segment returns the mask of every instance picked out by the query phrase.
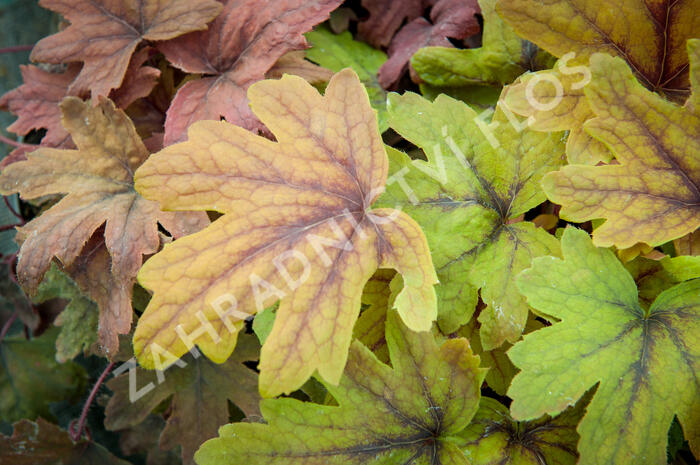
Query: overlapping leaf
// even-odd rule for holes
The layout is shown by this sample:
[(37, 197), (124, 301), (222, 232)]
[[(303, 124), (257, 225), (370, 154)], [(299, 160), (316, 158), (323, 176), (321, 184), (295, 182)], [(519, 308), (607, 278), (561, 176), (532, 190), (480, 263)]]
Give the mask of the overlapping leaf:
[(482, 47), (470, 49), (459, 49), (442, 47), (426, 47), (419, 50), (412, 56), (411, 63), (420, 79), (431, 86), (444, 87), (487, 86), (500, 87), (511, 82), (517, 77), (535, 65), (543, 66), (548, 61), (543, 53), (530, 43), (521, 39), (495, 12), (495, 0), (480, 0), (479, 4), (484, 20)]
[(387, 94), (378, 81), (377, 75), (380, 68), (387, 60), (386, 54), (380, 50), (373, 48), (362, 42), (353, 40), (352, 35), (346, 31), (340, 34), (334, 34), (325, 27), (321, 26), (305, 34), (312, 47), (306, 51), (306, 56), (311, 60), (326, 68), (336, 72), (348, 67), (352, 68), (357, 74), (368, 93), (372, 107), (377, 111), (379, 130), (383, 133), (388, 127), (386, 116), (386, 98)]
[(190, 81), (179, 89), (168, 112), (165, 127), (165, 144), (169, 145), (186, 139), (187, 129), (193, 122), (201, 120), (219, 120), (223, 117), (229, 122), (250, 129), (262, 129), (260, 122), (250, 110), (246, 96), (246, 90), (251, 84), (264, 78), (266, 73), (287, 51), (305, 48), (307, 44), (303, 34), (319, 23), (327, 19), (330, 12), (340, 4), (342, 0), (226, 0), (222, 12), (206, 31), (191, 33), (177, 39), (161, 44), (160, 49), (173, 65), (189, 73), (199, 73), (207, 76), (201, 79)]
[[(100, 306), (99, 341), (108, 353), (114, 353), (118, 344), (117, 336), (128, 332), (132, 321), (131, 290), (144, 255), (155, 253), (160, 243), (157, 226), (159, 221), (177, 236), (189, 231), (200, 229), (207, 221), (204, 215), (161, 213), (157, 203), (143, 198), (133, 189), (133, 172), (149, 155), (129, 119), (108, 100), (103, 98), (96, 107), (71, 96), (61, 104), (64, 125), (71, 134), (78, 150), (40, 149), (29, 155), (29, 160), (7, 166), (0, 176), (0, 193), (19, 192), (25, 198), (31, 199), (50, 194), (68, 194), (50, 209), (18, 230), (18, 237), (22, 244), (17, 273), (21, 284), (33, 295), (55, 256)], [(103, 224), (105, 231), (87, 242)]]
[(467, 340), (462, 338), (448, 340), (440, 345), (430, 332), (413, 333), (403, 324), (395, 311), (390, 311), (387, 318), (386, 336), (392, 367), (381, 362), (359, 341), (353, 343), (345, 372), (338, 386), (323, 383), (337, 401), (338, 406), (305, 403), (291, 398), (264, 400), (260, 407), (268, 424), (251, 424), (239, 423), (225, 426), (219, 430), (220, 437), (206, 442), (196, 454), (197, 462), (201, 465), (228, 463), (304, 465), (323, 464), (393, 464), (398, 463), (468, 465), (468, 460), (453, 443), (457, 434), (467, 425), (477, 409), (484, 372), (478, 367), (479, 359), (472, 354)]
[(527, 319), (528, 308), (513, 283), (517, 273), (528, 266), (533, 256), (558, 254), (557, 239), (529, 222), (508, 223), (545, 200), (538, 183), (545, 173), (561, 165), (564, 146), (559, 133), (546, 134), (514, 128), (499, 108), (490, 126), (465, 104), (443, 95), (431, 103), (412, 93), (401, 96), (390, 94), (389, 123), (400, 135), (424, 150), (429, 161), (412, 160), (397, 151), (390, 150), (392, 181), (381, 201), (382, 205), (399, 207), (418, 221), (426, 233), (440, 282), (438, 287), (440, 328), (446, 333), (452, 333), (469, 320), (476, 306), (478, 288), (487, 307), (480, 313), (481, 339), (485, 350), (491, 350), (506, 341), (513, 342), (519, 338)]
[(390, 88), (398, 81), (409, 66), (409, 61), (412, 55), (421, 48), (430, 46), (453, 47), (448, 38), (461, 40), (476, 34), (481, 30), (475, 15), (480, 12), (477, 0), (438, 0), (433, 2), (430, 12), (430, 21), (422, 17), (418, 17), (404, 26), (392, 40), (388, 51), (389, 59), (379, 71), (378, 78), (381, 85), (385, 88)]
[[(23, 137), (33, 130), (45, 129), (46, 133), (41, 140), (41, 146), (60, 148), (74, 148), (70, 135), (61, 123), (62, 113), (59, 105), (63, 98), (70, 95), (69, 88), (81, 69), (79, 65), (73, 64), (61, 72), (50, 72), (38, 67), (29, 65), (21, 67), (24, 84), (4, 95), (0, 100), (0, 108), (12, 112), (18, 116), (17, 120), (6, 129)], [(142, 65), (149, 58), (150, 48), (146, 46), (134, 54), (126, 70), (124, 79), (120, 87), (111, 91), (110, 97), (119, 108), (126, 108), (137, 99), (148, 95), (153, 88), (160, 73), (159, 69)], [(26, 159), (25, 154), (35, 147), (29, 146), (16, 149), (10, 157), (12, 162)], [(11, 164), (9, 160), (3, 160), (3, 165)]]
[[(137, 188), (145, 197), (158, 199), (166, 210), (214, 210), (225, 214), (204, 231), (176, 241), (147, 262), (139, 273), (139, 283), (155, 293), (134, 334), (134, 348), (139, 361), (149, 367), (157, 366), (164, 349), (176, 357), (185, 353), (194, 341), (210, 359), (221, 363), (232, 352), (241, 320), (281, 299), (273, 329), (262, 350), (260, 365), (261, 392), (269, 396), (298, 389), (316, 369), (324, 379), (335, 385), (343, 372), (364, 285), (378, 267), (393, 268), (402, 273), (405, 287), (394, 302), (405, 322), (414, 330), (428, 330), (435, 317), (435, 275), (421, 228), (405, 214), (389, 209), (369, 210), (385, 183), (388, 162), (367, 94), (354, 71), (344, 70), (332, 78), (323, 97), (303, 79), (288, 75), (278, 81), (257, 82), (248, 90), (253, 110), (275, 135), (277, 143), (225, 122), (201, 122), (190, 127), (188, 142), (170, 146), (152, 157), (137, 171)], [(178, 335), (177, 328), (184, 335), (197, 334), (190, 339)]]
[(50, 417), (49, 403), (80, 396), (85, 383), (86, 374), (82, 367), (71, 362), (59, 365), (55, 359), (55, 345), (58, 329), (52, 328), (39, 337), (28, 341), (22, 336), (5, 337), (0, 343), (0, 419), (10, 422), (24, 418), (35, 419), (39, 416)]
[(531, 421), (518, 422), (511, 418), (507, 408), (497, 401), (487, 397), (482, 397), (479, 408), (470, 425), (459, 434), (460, 440), (457, 444), (464, 450), (472, 465), (575, 465), (578, 457), (576, 446), (578, 439), (576, 426), (585, 412), (585, 407), (588, 399), (583, 399), (554, 418), (547, 416)]
[(251, 335), (243, 335), (232, 357), (225, 364), (218, 365), (201, 356), (197, 358), (188, 355), (179, 361), (179, 367), (173, 366), (162, 374), (163, 379), (159, 380), (160, 375), (151, 370), (136, 369), (137, 388), (145, 393), (136, 397), (130, 390), (130, 374), (126, 373), (109, 381), (107, 385), (114, 393), (106, 408), (105, 426), (110, 430), (119, 430), (134, 426), (144, 421), (152, 410), (172, 396), (169, 415), (159, 441), (162, 450), (167, 450), (181, 445), (183, 464), (194, 464), (193, 457), (195, 451), (205, 440), (215, 437), (218, 428), (229, 422), (228, 398), (253, 420), (260, 416), (258, 408), (257, 377), (253, 370), (245, 366), (243, 362), (257, 360), (259, 346), (255, 337)]
[(69, 95), (76, 95), (90, 90), (93, 98), (108, 95), (109, 91), (120, 87), (132, 55), (142, 40), (158, 41), (167, 40), (192, 31), (205, 29), (207, 23), (221, 11), (221, 6), (216, 0), (128, 0), (124, 1), (102, 0), (77, 0), (68, 2), (64, 0), (41, 0), (40, 5), (63, 15), (71, 24), (67, 29), (41, 40), (34, 48), (31, 57), (33, 61), (53, 63), (83, 62), (83, 67), (69, 88)]
[[(612, 3), (604, 0), (498, 0), (497, 12), (521, 35), (558, 57), (573, 53), (568, 59), (573, 59), (570, 64), (524, 77), (521, 82), (512, 88), (507, 103), (517, 113), (532, 117), (532, 128), (545, 131), (572, 130), (566, 151), (572, 162), (594, 164), (601, 160), (609, 160), (609, 155), (592, 157), (588, 150), (590, 145), (600, 148), (582, 129), (581, 125), (593, 115), (584, 97), (583, 89), (590, 76), (581, 68), (574, 66), (585, 64), (592, 53), (603, 52), (625, 59), (643, 85), (671, 100), (682, 102), (689, 94), (688, 56), (686, 52), (686, 41), (694, 37), (700, 29), (700, 20), (696, 13), (700, 8), (700, 0), (647, 2), (642, 0), (625, 0)], [(553, 80), (562, 84), (559, 90), (550, 84)], [(533, 105), (529, 93), (542, 105)], [(564, 98), (554, 105), (557, 93)]]
[(74, 281), (57, 267), (54, 262), (45, 275), (43, 280), (37, 289), (37, 293), (33, 300), (38, 303), (58, 298), (68, 300), (67, 304), (53, 323), (62, 328), (56, 340), (56, 358), (60, 363), (72, 359), (82, 352), (87, 352), (97, 340), (98, 315), (99, 311), (96, 304), (82, 293)]
[(508, 356), (522, 370), (514, 379), (508, 393), (513, 400), (511, 411), (514, 418), (521, 420), (536, 418), (543, 414), (557, 414), (597, 384), (597, 390), (578, 429), (581, 439), (578, 445), (581, 465), (633, 463), (640, 465), (666, 463), (666, 437), (673, 418), (677, 416), (694, 453), (700, 452), (700, 354), (700, 280), (696, 279), (679, 284), (661, 293), (647, 311), (640, 306), (634, 281), (611, 251), (595, 248), (586, 232), (570, 228), (564, 232), (562, 240), (563, 260), (552, 257), (535, 258), (532, 268), (522, 273), (518, 280), (518, 286), (533, 307), (559, 320), (551, 326), (526, 336), (509, 351)]
[(40, 418), (35, 423), (27, 420), (23, 420), (15, 424), (13, 434), (9, 437), (0, 434), (0, 461), (5, 465), (129, 465), (129, 463), (116, 457), (100, 445), (89, 440), (81, 439), (75, 443), (71, 438), (68, 433), (56, 426)]
[(404, 22), (409, 22), (422, 15), (424, 11), (431, 2), (431, 0), (362, 0), (362, 6), (369, 11), (369, 17), (364, 21), (359, 24), (358, 29), (359, 34), (362, 39), (377, 48), (386, 47), (390, 44), (391, 40)]
[[(593, 232), (594, 243), (599, 246), (630, 247), (641, 241), (653, 247), (695, 231), (700, 225), (700, 114), (694, 113), (687, 107), (680, 107), (643, 88), (623, 61), (603, 54), (591, 57), (592, 82), (586, 88), (587, 98), (597, 117), (587, 122), (585, 128), (592, 136), (606, 144), (619, 162), (615, 165), (595, 166), (570, 165), (545, 177), (542, 185), (550, 200), (563, 205), (560, 216), (565, 219), (581, 222), (595, 218), (606, 218), (605, 223)], [(693, 43), (700, 48), (700, 39)]]

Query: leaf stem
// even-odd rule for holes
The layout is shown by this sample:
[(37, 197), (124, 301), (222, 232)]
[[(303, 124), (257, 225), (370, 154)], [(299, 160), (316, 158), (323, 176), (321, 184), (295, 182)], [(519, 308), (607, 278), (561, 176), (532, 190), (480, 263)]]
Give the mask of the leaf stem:
[(5, 203), (8, 209), (12, 214), (14, 216), (18, 219), (19, 219), (21, 223), (20, 225), (24, 225), (26, 222), (22, 215), (11, 205), (7, 196), (3, 196), (4, 203)]
[(19, 226), (22, 226), (22, 224), (18, 223), (14, 224), (12, 224), (0, 226), (0, 232), (2, 232), (7, 231)]
[(110, 373), (116, 362), (110, 362), (97, 380), (90, 393), (83, 407), (78, 423), (78, 428), (74, 432), (74, 426), (73, 422), (69, 427), (69, 433), (73, 441), (76, 442), (81, 438), (85, 425), (87, 414), (92, 403), (100, 387), (109, 373)]
[(3, 341), (5, 336), (16, 319), (18, 315), (18, 311), (15, 311), (5, 323), (0, 331), (0, 342), (2, 342)]
[(9, 53), (28, 51), (32, 50), (34, 46), (34, 44), (27, 44), (25, 45), (21, 45), (11, 46), (3, 48), (0, 48), (0, 54)]
[(0, 142), (2, 142), (6, 144), (17, 148), (28, 147), (38, 147), (38, 145), (34, 144), (29, 144), (16, 141), (9, 138), (0, 134)]

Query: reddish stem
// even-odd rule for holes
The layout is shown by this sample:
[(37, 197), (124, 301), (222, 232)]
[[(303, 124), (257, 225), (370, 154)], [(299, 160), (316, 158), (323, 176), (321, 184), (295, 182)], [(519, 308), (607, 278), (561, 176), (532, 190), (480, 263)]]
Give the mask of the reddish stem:
[(9, 210), (16, 218), (20, 220), (22, 226), (26, 223), (22, 215), (16, 210), (14, 208), (11, 204), (7, 196), (3, 196), (3, 198), (4, 202)]
[(34, 45), (32, 44), (29, 44), (25, 45), (19, 45), (2, 48), (0, 48), (0, 54), (7, 53), (30, 51), (33, 49)]
[(2, 341), (12, 325), (16, 319), (18, 315), (18, 311), (15, 311), (5, 323), (0, 331), (0, 342), (3, 342)]
[(2, 232), (10, 230), (16, 227), (22, 226), (22, 224), (16, 223), (18, 224), (13, 224), (0, 226), (0, 232)]
[(110, 373), (116, 362), (110, 362), (98, 379), (92, 389), (87, 400), (83, 407), (80, 418), (79, 417), (77, 430), (74, 430), (74, 426), (72, 423), (69, 429), (71, 439), (76, 442), (81, 438), (85, 425), (87, 414), (92, 403), (100, 387), (109, 373)]
[(14, 147), (20, 148), (23, 147), (38, 147), (38, 145), (34, 144), (28, 144), (20, 142), (17, 141), (4, 136), (0, 134), (0, 142), (2, 142)]

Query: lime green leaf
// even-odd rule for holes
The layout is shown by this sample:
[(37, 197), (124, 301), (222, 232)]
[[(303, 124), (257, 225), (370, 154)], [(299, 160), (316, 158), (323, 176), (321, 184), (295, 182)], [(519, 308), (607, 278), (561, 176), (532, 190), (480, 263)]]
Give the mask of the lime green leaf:
[(666, 257), (660, 260), (654, 260), (638, 257), (634, 260), (625, 264), (625, 267), (635, 280), (638, 289), (640, 305), (647, 310), (659, 294), (665, 290), (681, 282), (700, 277), (700, 256), (679, 256), (674, 258)]
[(379, 131), (384, 132), (388, 127), (386, 115), (386, 92), (378, 82), (377, 73), (387, 59), (386, 53), (372, 47), (365, 43), (353, 40), (351, 33), (347, 31), (337, 35), (322, 26), (320, 26), (304, 35), (313, 46), (306, 51), (307, 58), (320, 65), (334, 72), (338, 72), (345, 68), (350, 67), (356, 72), (360, 80), (365, 87), (369, 96), (371, 106), (377, 111)]
[(160, 384), (156, 371), (136, 368), (137, 392), (130, 392), (129, 372), (109, 381), (107, 385), (114, 393), (106, 408), (105, 427), (109, 430), (119, 430), (135, 426), (144, 421), (152, 410), (171, 396), (170, 407), (171, 412), (160, 438), (160, 445), (165, 451), (181, 444), (183, 463), (193, 465), (193, 453), (204, 441), (215, 436), (218, 427), (229, 422), (228, 398), (233, 402), (250, 418), (259, 418), (258, 402), (260, 398), (257, 391), (257, 377), (254, 371), (245, 366), (242, 362), (258, 359), (259, 346), (254, 336), (241, 334), (233, 355), (223, 364), (215, 364), (201, 355), (197, 358), (188, 355), (164, 372)]
[[(461, 327), (455, 334), (469, 339), (473, 352), (480, 357), (481, 366), (488, 369), (485, 379), (488, 386), (499, 395), (505, 396), (508, 388), (513, 378), (518, 371), (507, 356), (506, 352), (512, 346), (506, 343), (492, 350), (484, 350), (481, 344), (480, 330), (482, 329), (476, 318), (472, 318), (469, 323)], [(528, 318), (524, 333), (528, 333), (541, 328), (543, 325), (534, 318)]]
[(264, 400), (260, 407), (268, 424), (252, 424), (238, 423), (225, 426), (219, 430), (220, 437), (206, 442), (196, 454), (197, 464), (202, 465), (234, 463), (277, 465), (350, 464), (469, 464), (463, 454), (452, 444), (453, 436), (465, 427), (477, 409), (484, 372), (478, 368), (479, 361), (464, 338), (450, 339), (439, 346), (430, 332), (411, 332), (403, 324), (393, 309), (387, 316), (386, 337), (393, 368), (382, 363), (359, 341), (353, 342), (345, 372), (338, 386), (324, 383), (340, 406), (334, 406), (305, 403), (292, 398)]
[(419, 50), (412, 57), (411, 64), (421, 79), (430, 85), (444, 87), (475, 86), (489, 86), (500, 87), (511, 82), (521, 74), (530, 69), (534, 62), (544, 68), (551, 65), (551, 56), (540, 50), (531, 43), (523, 40), (501, 19), (495, 11), (496, 0), (479, 0), (482, 14), (484, 18), (483, 47), (468, 49), (459, 49), (443, 47), (426, 47)]
[(574, 406), (570, 407), (554, 418), (546, 415), (536, 420), (519, 422), (512, 419), (507, 408), (494, 399), (482, 397), (479, 408), (470, 425), (460, 433), (460, 447), (464, 450), (472, 465), (575, 465), (577, 460), (576, 444), (579, 439), (575, 429), (585, 411), (585, 407), (591, 396), (587, 396)]
[[(389, 355), (385, 335), (385, 325), (388, 309), (393, 307), (393, 300), (402, 287), (401, 278), (394, 270), (379, 269), (367, 283), (363, 291), (362, 302), (365, 306), (353, 329), (353, 337), (357, 339), (370, 349), (381, 362), (389, 363)], [(396, 279), (394, 285), (392, 290), (392, 282)]]
[(508, 393), (513, 400), (511, 411), (514, 418), (521, 420), (533, 419), (545, 414), (555, 414), (572, 405), (589, 389), (598, 384), (597, 390), (579, 426), (581, 465), (633, 464), (637, 465), (666, 463), (666, 435), (676, 414), (692, 447), (697, 454), (700, 440), (700, 280), (687, 281), (662, 292), (647, 311), (640, 306), (634, 280), (610, 250), (596, 248), (586, 232), (569, 227), (562, 236), (563, 260), (551, 256), (533, 260), (533, 267), (519, 275), (518, 286), (533, 307), (560, 320), (551, 326), (526, 336), (507, 352), (513, 363), (522, 370), (514, 379)]
[(44, 277), (33, 300), (38, 303), (57, 298), (68, 299), (68, 303), (53, 324), (62, 328), (56, 340), (56, 358), (60, 363), (72, 359), (82, 352), (86, 352), (97, 340), (97, 331), (99, 311), (95, 302), (83, 295), (75, 282), (66, 274), (58, 268), (56, 264), (52, 263), (51, 267)]
[(102, 446), (94, 442), (82, 439), (77, 442), (72, 441), (68, 433), (57, 426), (39, 418), (36, 423), (26, 420), (22, 420), (14, 425), (14, 431), (11, 437), (0, 435), (0, 462), (4, 465), (129, 465), (131, 464), (114, 456)]
[(86, 379), (86, 374), (82, 367), (71, 362), (59, 365), (55, 359), (55, 345), (58, 329), (52, 328), (39, 337), (28, 341), (22, 336), (5, 337), (0, 344), (0, 419), (10, 422), (26, 418), (34, 420), (39, 416), (46, 418), (52, 418), (49, 408), (49, 403), (68, 399), (75, 399), (82, 394)]
[(507, 341), (513, 342), (519, 338), (527, 318), (528, 308), (514, 285), (515, 276), (530, 265), (532, 257), (558, 254), (558, 240), (530, 222), (508, 223), (545, 200), (538, 183), (542, 176), (561, 164), (564, 150), (561, 133), (546, 134), (512, 126), (503, 112), (498, 108), (489, 126), (468, 106), (447, 96), (440, 96), (432, 103), (411, 92), (401, 96), (392, 93), (389, 97), (389, 123), (400, 135), (424, 150), (428, 161), (412, 160), (395, 150), (389, 150), (390, 174), (386, 192), (379, 200), (384, 205), (402, 209), (419, 223), (426, 234), (440, 283), (437, 288), (439, 302), (438, 322), (443, 333), (450, 334), (469, 321), (476, 305), (478, 288), (487, 307), (480, 315), (482, 344), (489, 351)]

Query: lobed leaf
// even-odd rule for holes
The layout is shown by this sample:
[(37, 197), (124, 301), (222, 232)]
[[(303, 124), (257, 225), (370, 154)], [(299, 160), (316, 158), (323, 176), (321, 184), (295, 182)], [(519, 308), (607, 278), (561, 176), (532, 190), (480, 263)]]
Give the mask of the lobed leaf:
[(571, 405), (593, 386), (598, 386), (586, 414), (577, 429), (581, 437), (578, 446), (581, 465), (600, 465), (626, 463), (649, 464), (666, 463), (666, 437), (675, 414), (678, 418), (695, 454), (700, 450), (700, 411), (697, 400), (700, 395), (700, 340), (700, 280), (696, 279), (679, 284), (661, 293), (647, 311), (640, 306), (634, 281), (611, 251), (595, 247), (586, 232), (569, 227), (562, 236), (563, 259), (544, 257), (533, 260), (533, 267), (522, 273), (518, 280), (518, 287), (534, 308), (559, 320), (551, 326), (527, 335), (507, 352), (513, 363), (522, 370), (514, 379), (507, 394), (513, 399), (510, 412), (517, 420), (528, 420), (544, 414), (556, 414)]
[(384, 464), (403, 463), (426, 464), (468, 464), (466, 457), (454, 444), (454, 436), (464, 428), (477, 410), (484, 371), (478, 367), (479, 358), (473, 355), (465, 338), (451, 339), (439, 345), (430, 332), (412, 332), (403, 324), (395, 311), (390, 311), (387, 317), (386, 338), (393, 368), (381, 362), (359, 341), (353, 343), (345, 372), (338, 387), (324, 381), (325, 386), (337, 401), (338, 406), (322, 405), (290, 399), (266, 399), (260, 404), (267, 424), (236, 423), (222, 427), (219, 432), (220, 437), (206, 442), (195, 455), (199, 465), (224, 463), (277, 464)]
[(592, 81), (586, 88), (587, 98), (597, 117), (587, 122), (585, 128), (591, 135), (608, 146), (620, 164), (603, 166), (570, 165), (545, 177), (542, 185), (550, 200), (563, 205), (560, 215), (564, 219), (581, 222), (596, 218), (607, 220), (593, 232), (594, 243), (599, 246), (631, 247), (640, 241), (654, 247), (694, 231), (700, 226), (700, 114), (693, 113), (686, 107), (680, 107), (645, 89), (634, 77), (631, 71), (621, 59), (599, 54), (591, 58)]
[(388, 127), (386, 115), (386, 102), (387, 94), (378, 81), (377, 75), (380, 68), (386, 61), (387, 57), (385, 53), (362, 42), (354, 40), (348, 31), (336, 35), (323, 26), (319, 26), (305, 35), (312, 46), (306, 52), (306, 57), (324, 67), (336, 72), (348, 67), (353, 69), (366, 89), (372, 106), (377, 112), (379, 131), (383, 133)]
[(355, 73), (348, 69), (333, 76), (323, 96), (301, 78), (287, 75), (280, 80), (258, 82), (248, 90), (253, 110), (275, 135), (276, 143), (225, 122), (201, 122), (190, 126), (188, 142), (172, 145), (150, 158), (136, 174), (137, 189), (148, 198), (157, 199), (169, 210), (213, 210), (223, 213), (209, 228), (165, 246), (164, 250), (146, 262), (139, 274), (139, 282), (155, 294), (139, 321), (134, 337), (134, 350), (143, 366), (158, 367), (166, 350), (168, 361), (185, 353), (195, 342), (212, 361), (224, 362), (234, 348), (237, 333), (244, 319), (281, 299), (272, 331), (262, 348), (260, 364), (260, 390), (267, 397), (298, 389), (317, 369), (321, 377), (333, 384), (339, 382), (346, 360), (363, 287), (378, 267), (397, 269), (404, 277), (404, 287), (394, 304), (411, 329), (427, 331), (436, 315), (434, 285), (436, 280), (425, 238), (418, 225), (403, 213), (388, 209), (369, 209), (386, 182), (387, 159), (367, 94)]
[(197, 120), (220, 120), (223, 116), (228, 122), (250, 129), (262, 131), (263, 127), (249, 108), (246, 91), (252, 83), (264, 79), (265, 75), (286, 52), (305, 48), (307, 44), (303, 34), (319, 23), (327, 19), (330, 12), (340, 4), (342, 0), (225, 0), (223, 10), (206, 31), (190, 33), (174, 40), (162, 43), (159, 48), (174, 66), (188, 73), (198, 73), (206, 76), (188, 82), (179, 89), (168, 111), (165, 126), (165, 145), (169, 145), (186, 139), (188, 127)]
[(143, 198), (133, 188), (133, 173), (149, 154), (127, 116), (110, 101), (102, 98), (95, 107), (72, 96), (62, 102), (63, 123), (78, 148), (74, 150), (41, 148), (29, 154), (28, 160), (14, 163), (5, 168), (0, 176), (0, 193), (7, 194), (18, 192), (24, 199), (32, 199), (51, 194), (67, 194), (59, 202), (18, 230), (18, 239), (22, 244), (17, 269), (18, 280), (33, 295), (55, 256), (100, 307), (99, 341), (109, 355), (116, 352), (119, 334), (128, 334), (132, 319), (131, 295), (133, 286), (144, 255), (152, 254), (159, 248), (158, 221), (177, 236), (200, 228), (209, 221), (201, 214), (175, 214), (160, 211), (157, 203)]
[(69, 88), (69, 95), (80, 94), (89, 90), (95, 100), (99, 96), (107, 96), (110, 90), (118, 88), (121, 84), (133, 53), (143, 40), (158, 41), (168, 40), (191, 31), (205, 29), (207, 23), (221, 11), (221, 5), (214, 0), (128, 0), (124, 1), (104, 0), (41, 0), (40, 5), (64, 16), (71, 24), (65, 29), (38, 42), (32, 51), (31, 61), (54, 63), (82, 62), (83, 66)]
[[(525, 76), (509, 90), (508, 104), (513, 111), (529, 117), (532, 128), (543, 131), (570, 130), (567, 152), (570, 162), (594, 165), (600, 161), (609, 161), (611, 157), (602, 150), (602, 146), (581, 129), (584, 122), (594, 116), (582, 91), (590, 78), (590, 72), (585, 69), (589, 58), (596, 53), (606, 53), (623, 58), (634, 71), (636, 78), (647, 88), (673, 101), (682, 102), (689, 94), (689, 62), (685, 47), (687, 40), (692, 38), (700, 28), (700, 21), (695, 13), (700, 7), (699, 0), (646, 2), (642, 0), (624, 0), (610, 3), (604, 0), (498, 0), (497, 11), (514, 29), (520, 36), (535, 43), (562, 60), (553, 69)], [(552, 85), (553, 81), (560, 82), (561, 88)], [(532, 104), (533, 99), (541, 105)]]
[(244, 362), (257, 359), (259, 346), (253, 335), (243, 335), (232, 357), (223, 364), (215, 364), (200, 355), (185, 357), (178, 363), (179, 367), (172, 367), (161, 374), (137, 367), (136, 374), (139, 390), (145, 390), (150, 384), (152, 388), (138, 397), (130, 391), (130, 373), (126, 373), (109, 381), (107, 385), (114, 393), (106, 407), (105, 427), (109, 430), (120, 430), (135, 426), (144, 421), (152, 411), (163, 402), (168, 401), (170, 413), (159, 440), (161, 449), (166, 450), (181, 446), (183, 463), (194, 465), (193, 454), (204, 441), (215, 436), (218, 427), (229, 422), (228, 399), (232, 401), (252, 420), (260, 415), (258, 408), (257, 377), (254, 371), (245, 366)]
[(400, 208), (416, 219), (426, 233), (440, 282), (438, 288), (440, 329), (447, 334), (452, 333), (471, 318), (477, 303), (477, 291), (481, 288), (481, 298), (488, 305), (480, 315), (482, 344), (487, 351), (518, 339), (526, 323), (528, 307), (513, 285), (516, 274), (528, 266), (534, 256), (558, 254), (557, 239), (528, 222), (508, 222), (544, 201), (544, 196), (538, 186), (541, 176), (562, 164), (563, 145), (560, 133), (546, 134), (513, 127), (499, 108), (495, 114), (490, 126), (470, 107), (442, 94), (432, 104), (412, 92), (401, 96), (390, 94), (389, 118), (391, 126), (406, 139), (424, 150), (429, 161), (412, 160), (397, 151), (390, 149), (392, 181), (381, 201), (382, 205)]

